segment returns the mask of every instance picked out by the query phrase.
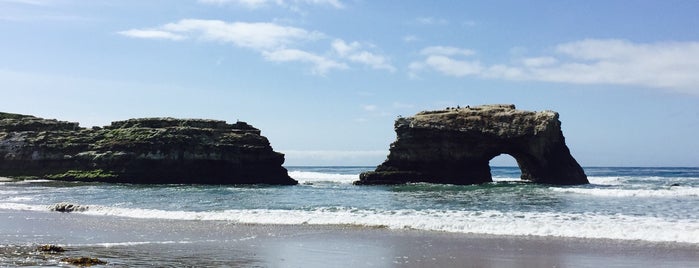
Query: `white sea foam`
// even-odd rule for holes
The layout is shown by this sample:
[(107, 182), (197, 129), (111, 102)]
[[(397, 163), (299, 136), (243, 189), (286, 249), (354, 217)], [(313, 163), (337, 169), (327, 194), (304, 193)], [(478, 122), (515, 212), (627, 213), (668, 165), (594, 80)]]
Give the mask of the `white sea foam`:
[(272, 210), (264, 209), (216, 211), (210, 212), (175, 211), (102, 207), (92, 207), (83, 214), (144, 218), (191, 220), (220, 220), (253, 224), (345, 224), (375, 227), (379, 226), (394, 229), (414, 229), (466, 233), (502, 235), (525, 235), (633, 240), (641, 240), (663, 242), (699, 243), (699, 220), (668, 220), (659, 218), (622, 215), (606, 215), (590, 213), (579, 214), (567, 213), (537, 212), (465, 211), (443, 210), (395, 210), (389, 211), (343, 208), (321, 208), (313, 210)]
[(588, 180), (591, 184), (596, 185), (611, 185), (609, 186), (621, 185), (623, 182), (623, 178), (619, 177), (611, 176), (601, 176), (597, 177), (588, 177)]
[(605, 189), (595, 188), (568, 188), (550, 187), (550, 189), (556, 192), (580, 194), (596, 196), (611, 197), (670, 197), (668, 198), (677, 197), (695, 197), (699, 196), (699, 188), (693, 187), (675, 186), (662, 189), (617, 189), (609, 188)]
[[(18, 191), (12, 191), (4, 190), (0, 190), (0, 195), (11, 195), (21, 193)], [(0, 185), (2, 185), (1, 183)]]
[(521, 178), (515, 177), (499, 177), (495, 176), (497, 177), (492, 177), (493, 182), (515, 182), (522, 181)]
[[(137, 241), (117, 242), (105, 243), (83, 244), (74, 244), (70, 246), (92, 246), (111, 247), (130, 246), (147, 245), (151, 245), (155, 244), (157, 245), (180, 244), (191, 244), (201, 242), (214, 242), (218, 240), (182, 240), (178, 241), (170, 240), (168, 241)], [(226, 240), (229, 241), (242, 241), (251, 240), (257, 238), (257, 236), (246, 236), (248, 237), (237, 238), (239, 239)]]
[(8, 202), (4, 202), (0, 203), (0, 209), (11, 210), (18, 210), (37, 211), (48, 211), (48, 207), (44, 205), (34, 205), (18, 203)]
[(289, 176), (296, 180), (301, 184), (309, 183), (328, 182), (336, 183), (349, 184), (359, 179), (359, 174), (343, 174), (323, 173), (319, 172), (297, 171), (288, 171)]
[(0, 180), (0, 185), (21, 185), (25, 184), (38, 183), (51, 182), (51, 180), (40, 179), (32, 180), (20, 180), (6, 179), (8, 180), (2, 179), (4, 180)]
[[(282, 224), (355, 225), (373, 227), (385, 227), (393, 229), (413, 229), (465, 233), (504, 235), (524, 235), (631, 240), (639, 240), (661, 242), (679, 242), (699, 244), (699, 219), (664, 219), (655, 217), (635, 216), (618, 214), (610, 215), (592, 213), (520, 212), (505, 212), (493, 210), (482, 211), (430, 210), (373, 210), (335, 207), (319, 208), (312, 210), (284, 210), (262, 209), (213, 211), (198, 212), (192, 211), (171, 211), (151, 209), (140, 209), (94, 206), (90, 205), (90, 209), (83, 212), (73, 212), (87, 215), (127, 217), (132, 218), (186, 220), (216, 220), (250, 224)], [(0, 209), (43, 211), (47, 211), (47, 206), (12, 203), (0, 203)]]
[(75, 246), (98, 246), (107, 247), (128, 246), (148, 245), (153, 244), (190, 244), (193, 242), (191, 241), (139, 241), (135, 242), (124, 242), (104, 243), (88, 244), (72, 245)]
[(6, 199), (5, 201), (12, 202), (30, 201), (34, 199), (33, 197), (25, 196), (20, 196), (18, 197), (11, 197)]

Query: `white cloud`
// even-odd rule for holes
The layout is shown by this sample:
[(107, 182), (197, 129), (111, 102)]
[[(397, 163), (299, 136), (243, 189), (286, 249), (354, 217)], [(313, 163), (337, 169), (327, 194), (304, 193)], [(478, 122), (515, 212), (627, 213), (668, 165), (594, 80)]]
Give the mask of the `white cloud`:
[(374, 105), (363, 105), (362, 108), (363, 110), (368, 111), (376, 111), (378, 108), (378, 106)]
[(426, 25), (444, 25), (448, 24), (448, 21), (445, 19), (436, 18), (432, 17), (419, 17), (414, 20), (419, 24)]
[(198, 3), (219, 5), (232, 4), (243, 6), (247, 8), (254, 9), (272, 5), (277, 6), (283, 7), (287, 7), (293, 9), (297, 9), (299, 6), (304, 5), (329, 6), (338, 9), (344, 8), (344, 4), (338, 0), (198, 0)]
[(356, 50), (360, 48), (362, 46), (357, 42), (353, 42), (349, 44), (348, 45), (345, 41), (338, 39), (337, 39), (333, 41), (331, 45), (334, 50), (340, 55), (338, 56), (344, 57)]
[(487, 78), (501, 79), (514, 80), (525, 80), (525, 74), (523, 70), (519, 68), (515, 67), (511, 67), (506, 65), (492, 65), (482, 72), (480, 75)]
[(699, 42), (674, 42), (645, 44), (613, 39), (590, 39), (557, 45), (555, 50), (561, 55), (559, 64), (537, 68), (525, 69), (529, 74), (529, 79), (545, 81), (587, 84), (609, 84), (632, 85), (671, 89), (688, 93), (699, 94)]
[(287, 47), (300, 43), (320, 39), (324, 34), (295, 27), (284, 26), (273, 23), (226, 22), (217, 20), (184, 19), (177, 22), (171, 23), (152, 29), (135, 29), (119, 32), (123, 35), (136, 38), (180, 40), (187, 38), (216, 42), (230, 43), (239, 47), (252, 49), (261, 53), (266, 60), (277, 62), (291, 62), (295, 61), (313, 64), (312, 73), (322, 75), (333, 69), (347, 69), (346, 64), (299, 49), (293, 49)]
[(198, 0), (199, 3), (208, 4), (220, 5), (231, 4), (235, 4), (247, 7), (252, 9), (259, 8), (265, 5), (271, 1), (265, 0)]
[(258, 52), (268, 61), (281, 62), (304, 62), (313, 64), (312, 73), (322, 75), (331, 70), (349, 69), (348, 63), (355, 63), (368, 66), (373, 69), (384, 70), (395, 72), (396, 68), (390, 64), (388, 57), (366, 50), (374, 46), (357, 42), (348, 43), (340, 39), (335, 39), (330, 45), (331, 50), (325, 53), (316, 53), (296, 48), (305, 43), (325, 39), (325, 35), (319, 32), (272, 23), (227, 22), (218, 20), (185, 19), (153, 28), (125, 30), (117, 33), (125, 36), (134, 38), (178, 40), (191, 39), (214, 42), (228, 43), (239, 47), (248, 48)]
[(699, 95), (699, 42), (634, 43), (629, 41), (612, 39), (589, 39), (556, 45), (554, 54), (522, 59), (509, 64), (482, 65), (479, 61), (459, 59), (443, 51), (432, 49), (423, 50), (424, 59), (410, 64), (411, 75), (430, 69), (446, 75), (459, 77), (472, 76), (495, 79), (522, 80), (580, 84), (603, 84), (637, 86), (666, 89), (678, 92)]
[(374, 69), (381, 69), (386, 70), (390, 72), (395, 72), (396, 68), (390, 64), (388, 59), (386, 57), (364, 50), (360, 49), (364, 46), (357, 42), (347, 43), (343, 40), (337, 39), (332, 42), (332, 47), (334, 50), (340, 57), (345, 58), (352, 62), (363, 64), (369, 66)]
[(313, 70), (314, 74), (325, 75), (329, 70), (336, 69), (347, 69), (348, 67), (346, 64), (337, 62), (333, 60), (304, 51), (293, 49), (283, 49), (279, 50), (262, 52), (266, 60), (277, 62), (286, 62), (295, 61), (312, 63), (314, 65)]
[(50, 3), (50, 1), (44, 0), (0, 0), (0, 3), (11, 3), (18, 4), (35, 5), (39, 6), (42, 5), (46, 5)]
[(133, 30), (122, 31), (117, 33), (125, 36), (137, 38), (152, 39), (163, 39), (172, 40), (176, 41), (185, 39), (186, 37), (181, 35), (166, 31), (158, 30), (147, 30), (131, 29)]
[(468, 27), (474, 27), (479, 24), (475, 21), (471, 20), (466, 20), (468, 21), (464, 21), (460, 24), (463, 26)]
[(350, 61), (361, 63), (370, 66), (375, 69), (382, 69), (386, 70), (390, 72), (395, 72), (396, 68), (387, 62), (389, 61), (385, 57), (378, 55), (366, 51), (362, 51), (354, 54), (348, 57)]
[(550, 66), (555, 64), (559, 61), (556, 58), (547, 56), (548, 57), (542, 57), (526, 58), (522, 60), (523, 65), (529, 67), (539, 67)]
[(426, 66), (430, 67), (446, 75), (459, 77), (464, 76), (482, 74), (483, 68), (478, 61), (471, 61), (457, 60), (450, 58), (446, 56), (436, 55), (426, 57), (424, 62)]
[(342, 2), (338, 0), (298, 0), (292, 2), (300, 2), (310, 4), (321, 5), (325, 5), (340, 9), (340, 8), (344, 8), (344, 4), (342, 4)]
[(468, 49), (464, 49), (455, 47), (445, 46), (430, 46), (432, 47), (427, 47), (421, 50), (420, 54), (429, 56), (432, 55), (457, 56), (457, 55), (464, 56), (470, 56), (475, 54), (475, 51)]
[(169, 23), (159, 28), (161, 30), (184, 35), (185, 34), (205, 40), (225, 42), (232, 43), (238, 46), (261, 50), (280, 48), (295, 42), (319, 39), (323, 35), (317, 32), (312, 32), (299, 28), (279, 25), (272, 23), (257, 23), (235, 22), (230, 23), (218, 20), (184, 19), (174, 23)]
[(407, 35), (403, 37), (403, 41), (407, 43), (418, 41), (420, 39), (417, 36), (413, 35)]

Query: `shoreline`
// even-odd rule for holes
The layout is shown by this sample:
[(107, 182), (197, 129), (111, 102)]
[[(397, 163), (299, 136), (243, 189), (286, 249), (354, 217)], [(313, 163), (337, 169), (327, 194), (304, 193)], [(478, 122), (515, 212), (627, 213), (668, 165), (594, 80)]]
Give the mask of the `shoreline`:
[(290, 266), (319, 267), (323, 266), (360, 267), (417, 267), (428, 266), (451, 267), (469, 266), (476, 267), (529, 266), (541, 267), (610, 266), (691, 266), (699, 264), (699, 245), (693, 244), (628, 240), (564, 238), (535, 236), (507, 236), (454, 233), (405, 229), (397, 230), (349, 225), (280, 225), (240, 224), (222, 221), (161, 220), (103, 216), (96, 216), (67, 213), (7, 210), (0, 210), (0, 250), (0, 266), (9, 264), (22, 265), (7, 250), (18, 251), (28, 265), (41, 265), (57, 263), (58, 259), (33, 252), (36, 245), (44, 244), (59, 244), (69, 250), (60, 256), (88, 256), (103, 259), (114, 265), (152, 265), (161, 266), (176, 265), (217, 266), (222, 265), (267, 267)]

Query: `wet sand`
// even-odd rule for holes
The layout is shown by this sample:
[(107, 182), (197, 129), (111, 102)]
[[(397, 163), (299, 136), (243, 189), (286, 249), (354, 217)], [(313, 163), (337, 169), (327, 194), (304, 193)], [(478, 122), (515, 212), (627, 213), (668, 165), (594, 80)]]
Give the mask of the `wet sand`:
[[(108, 262), (107, 266), (178, 266), (281, 267), (695, 267), (699, 266), (699, 245), (672, 243), (652, 243), (640, 241), (623, 241), (592, 239), (569, 239), (546, 237), (493, 236), (407, 230), (395, 230), (346, 226), (289, 225), (246, 225), (220, 221), (193, 221), (138, 219), (84, 215), (68, 213), (0, 210), (0, 266), (65, 265), (59, 262), (61, 258), (86, 256), (99, 258)], [(43, 254), (35, 252), (35, 247), (41, 244), (57, 244), (66, 248), (66, 252), (59, 254)]]

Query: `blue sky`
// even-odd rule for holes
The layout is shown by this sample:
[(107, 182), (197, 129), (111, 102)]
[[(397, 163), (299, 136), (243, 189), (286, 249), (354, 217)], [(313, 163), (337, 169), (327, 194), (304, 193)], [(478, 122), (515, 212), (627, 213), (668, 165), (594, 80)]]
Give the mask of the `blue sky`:
[[(80, 122), (83, 126), (106, 125), (113, 121), (136, 117), (180, 117), (246, 121), (261, 129), (276, 150), (287, 154), (287, 165), (377, 165), (385, 158), (389, 144), (394, 140), (393, 121), (398, 115), (408, 116), (422, 110), (493, 103), (514, 103), (519, 109), (559, 111), (568, 146), (582, 166), (699, 166), (699, 30), (699, 1), (377, 1), (355, 0), (229, 0), (151, 1), (0, 0), (0, 110)], [(492, 165), (515, 164), (510, 157), (493, 159)]]

